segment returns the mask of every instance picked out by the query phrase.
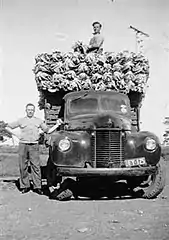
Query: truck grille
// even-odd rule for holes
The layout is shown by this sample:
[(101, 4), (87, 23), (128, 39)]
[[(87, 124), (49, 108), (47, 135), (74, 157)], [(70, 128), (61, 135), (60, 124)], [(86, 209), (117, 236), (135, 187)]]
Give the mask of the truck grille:
[(109, 168), (119, 168), (124, 166), (124, 136), (123, 136), (121, 131), (105, 130), (96, 130), (93, 135), (91, 141), (92, 157), (93, 167), (100, 168), (108, 167)]

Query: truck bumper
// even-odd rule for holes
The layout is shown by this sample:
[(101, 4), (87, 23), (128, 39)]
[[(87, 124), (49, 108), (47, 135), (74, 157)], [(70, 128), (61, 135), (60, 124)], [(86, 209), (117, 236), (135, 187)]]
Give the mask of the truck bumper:
[(147, 166), (149, 167), (144, 167), (126, 168), (79, 168), (61, 167), (57, 167), (57, 175), (60, 176), (74, 176), (81, 177), (79, 176), (87, 177), (102, 176), (121, 177), (143, 176), (152, 174), (156, 172), (157, 168), (156, 166)]

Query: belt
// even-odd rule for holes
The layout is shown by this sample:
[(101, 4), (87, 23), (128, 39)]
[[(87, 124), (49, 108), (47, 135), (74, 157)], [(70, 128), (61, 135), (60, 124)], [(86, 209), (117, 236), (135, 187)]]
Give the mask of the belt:
[(27, 143), (21, 142), (21, 144), (30, 145), (37, 145), (38, 143), (39, 142), (35, 143)]

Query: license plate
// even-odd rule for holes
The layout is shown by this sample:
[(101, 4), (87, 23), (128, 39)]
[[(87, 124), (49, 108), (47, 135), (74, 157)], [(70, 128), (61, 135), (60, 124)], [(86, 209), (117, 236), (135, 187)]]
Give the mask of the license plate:
[(137, 166), (146, 165), (146, 162), (144, 157), (140, 158), (138, 158), (126, 160), (125, 161), (126, 168), (127, 167)]

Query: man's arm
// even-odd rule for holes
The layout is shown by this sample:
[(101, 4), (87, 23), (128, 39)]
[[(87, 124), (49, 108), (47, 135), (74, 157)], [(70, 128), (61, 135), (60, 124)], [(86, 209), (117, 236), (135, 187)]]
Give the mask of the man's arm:
[(55, 131), (63, 122), (61, 119), (58, 119), (56, 123), (53, 127), (49, 128), (47, 126), (44, 122), (41, 124), (41, 128), (45, 133), (49, 134)]
[(99, 50), (102, 45), (103, 45), (104, 39), (104, 38), (100, 36), (98, 37), (93, 41), (91, 38), (89, 45), (89, 46), (86, 52), (88, 53), (92, 51)]
[(10, 134), (17, 137), (19, 140), (19, 136), (12, 131), (12, 129), (18, 128), (20, 125), (19, 120), (11, 123), (7, 123), (7, 126), (5, 128), (6, 131)]
[(104, 39), (102, 36), (100, 36), (96, 37), (93, 41), (93, 39), (91, 39), (89, 44), (89, 48), (99, 48), (103, 45)]
[(19, 136), (15, 133), (13, 132), (11, 128), (7, 126), (5, 129), (9, 134), (18, 138), (19, 140)]
[(58, 119), (55, 125), (49, 129), (47, 133), (49, 134), (56, 130), (63, 122), (61, 119)]

